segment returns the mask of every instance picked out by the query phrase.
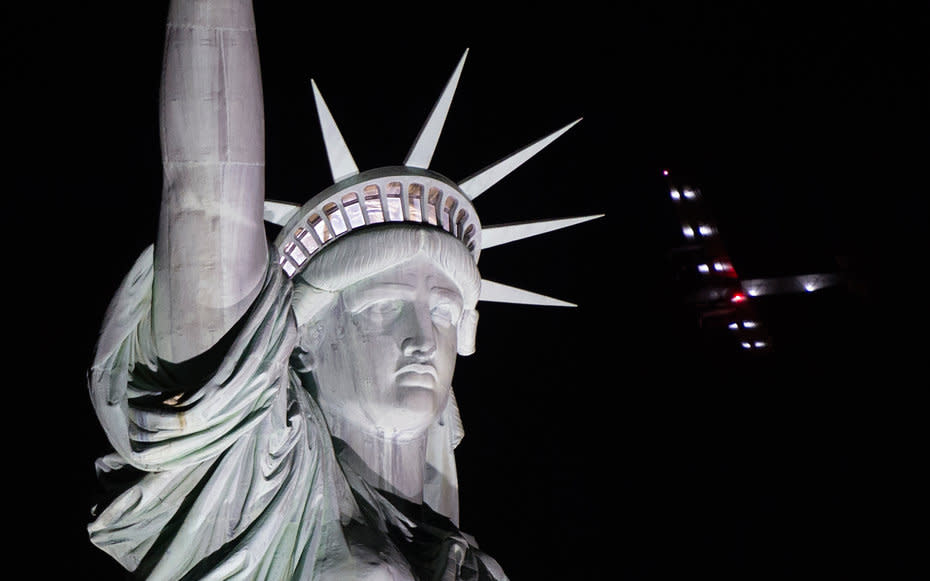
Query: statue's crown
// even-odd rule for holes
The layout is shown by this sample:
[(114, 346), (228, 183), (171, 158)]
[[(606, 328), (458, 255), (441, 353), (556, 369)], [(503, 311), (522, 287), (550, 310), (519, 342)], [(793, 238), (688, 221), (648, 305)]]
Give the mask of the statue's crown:
[[(482, 227), (472, 201), (478, 196), (560, 136), (580, 120), (573, 122), (458, 183), (428, 169), (467, 56), (466, 50), (404, 161), (402, 166), (391, 166), (360, 172), (315, 82), (311, 82), (330, 167), (335, 183), (301, 205), (265, 200), (265, 220), (283, 226), (275, 241), (281, 267), (289, 277), (295, 277), (324, 248), (351, 232), (392, 223), (413, 223), (442, 229), (465, 245), (476, 261), (483, 249), (573, 225), (599, 217), (599, 215)], [(574, 306), (570, 303), (483, 279), (480, 300), (545, 305)]]

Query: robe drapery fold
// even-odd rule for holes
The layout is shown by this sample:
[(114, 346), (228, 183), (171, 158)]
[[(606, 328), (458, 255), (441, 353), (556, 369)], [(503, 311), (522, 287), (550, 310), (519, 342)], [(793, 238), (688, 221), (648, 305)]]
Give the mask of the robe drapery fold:
[(232, 337), (215, 370), (196, 385), (165, 374), (157, 359), (151, 334), (152, 248), (144, 252), (117, 293), (107, 313), (90, 379), (91, 396), (100, 421), (116, 452), (98, 464), (98, 470), (109, 472), (128, 464), (146, 474), (105, 508), (89, 526), (91, 540), (127, 568), (153, 579), (179, 579), (186, 575), (205, 579), (290, 579), (299, 565), (313, 569), (317, 555), (337, 556), (346, 554), (340, 525), (357, 513), (353, 498), (336, 464), (322, 414), (288, 369), (288, 359), (297, 337), (290, 305), (290, 285), (277, 269), (270, 269), (260, 294)]

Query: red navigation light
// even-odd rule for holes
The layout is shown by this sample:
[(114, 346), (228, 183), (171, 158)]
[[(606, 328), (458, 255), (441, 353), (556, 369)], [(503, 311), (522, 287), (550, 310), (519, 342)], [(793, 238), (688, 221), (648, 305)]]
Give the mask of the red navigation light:
[(746, 295), (742, 293), (736, 293), (730, 298), (731, 302), (736, 303), (740, 303), (746, 301), (747, 299)]

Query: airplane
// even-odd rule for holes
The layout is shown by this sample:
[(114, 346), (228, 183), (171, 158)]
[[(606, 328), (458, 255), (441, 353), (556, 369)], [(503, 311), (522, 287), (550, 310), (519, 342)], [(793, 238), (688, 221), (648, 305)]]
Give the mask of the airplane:
[(773, 340), (754, 303), (754, 298), (766, 295), (797, 293), (812, 293), (842, 283), (845, 278), (839, 273), (814, 273), (765, 278), (745, 279), (739, 276), (720, 234), (719, 226), (711, 213), (701, 189), (684, 179), (671, 175), (671, 171), (665, 168), (662, 172), (666, 182), (668, 197), (675, 210), (680, 226), (681, 244), (671, 250), (671, 258), (677, 269), (676, 278), (685, 294), (685, 300), (697, 310), (699, 326), (723, 328), (742, 351), (749, 353), (766, 353), (773, 349)]

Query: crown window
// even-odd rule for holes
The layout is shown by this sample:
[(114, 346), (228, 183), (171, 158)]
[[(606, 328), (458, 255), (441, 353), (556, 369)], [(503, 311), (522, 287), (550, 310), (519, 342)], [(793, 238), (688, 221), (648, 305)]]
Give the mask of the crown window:
[(292, 276), (296, 272), (297, 268), (286, 256), (281, 256), (279, 259), (279, 264), (288, 276)]
[(468, 213), (465, 209), (460, 209), (456, 217), (456, 222), (455, 235), (460, 238), (464, 238), (464, 224), (468, 219)]
[(428, 223), (438, 226), (439, 206), (442, 195), (442, 191), (435, 187), (431, 187), (428, 194), (426, 215)]
[(337, 204), (333, 202), (329, 202), (324, 206), (323, 210), (335, 236), (338, 236), (345, 232), (348, 228)]
[(358, 200), (358, 195), (354, 192), (350, 192), (342, 197), (342, 202), (343, 208), (348, 219), (350, 228), (356, 228), (364, 225), (364, 219), (361, 207)]
[(376, 184), (372, 184), (365, 187), (363, 191), (365, 204), (365, 210), (369, 224), (380, 223), (385, 222), (383, 209), (380, 197), (380, 189)]
[(474, 235), (475, 230), (475, 226), (473, 223), (468, 225), (464, 232), (463, 238), (463, 242), (467, 245), (470, 243)]
[(402, 183), (396, 182), (389, 182), (386, 187), (386, 196), (388, 219), (391, 221), (404, 221), (403, 212), (402, 191)]
[(317, 242), (307, 229), (300, 227), (299, 226), (295, 232), (295, 238), (304, 249), (311, 255), (315, 250), (319, 248), (319, 244)]
[(422, 214), (421, 207), (423, 195), (423, 184), (411, 183), (408, 187), (408, 216), (410, 221), (421, 222), (422, 220)]
[(302, 252), (299, 246), (294, 242), (288, 242), (284, 248), (284, 254), (292, 260), (298, 267), (307, 261), (308, 256)]
[(307, 220), (308, 224), (313, 228), (316, 233), (319, 240), (323, 243), (325, 243), (333, 237), (331, 232), (326, 223), (318, 214), (311, 214)]
[(286, 254), (292, 258), (296, 262), (298, 266), (302, 265), (307, 259), (308, 257), (296, 243), (290, 242), (285, 250)]
[(443, 209), (441, 219), (442, 228), (451, 233), (454, 233), (452, 218), (457, 204), (455, 199), (451, 197), (447, 197), (443, 205)]

